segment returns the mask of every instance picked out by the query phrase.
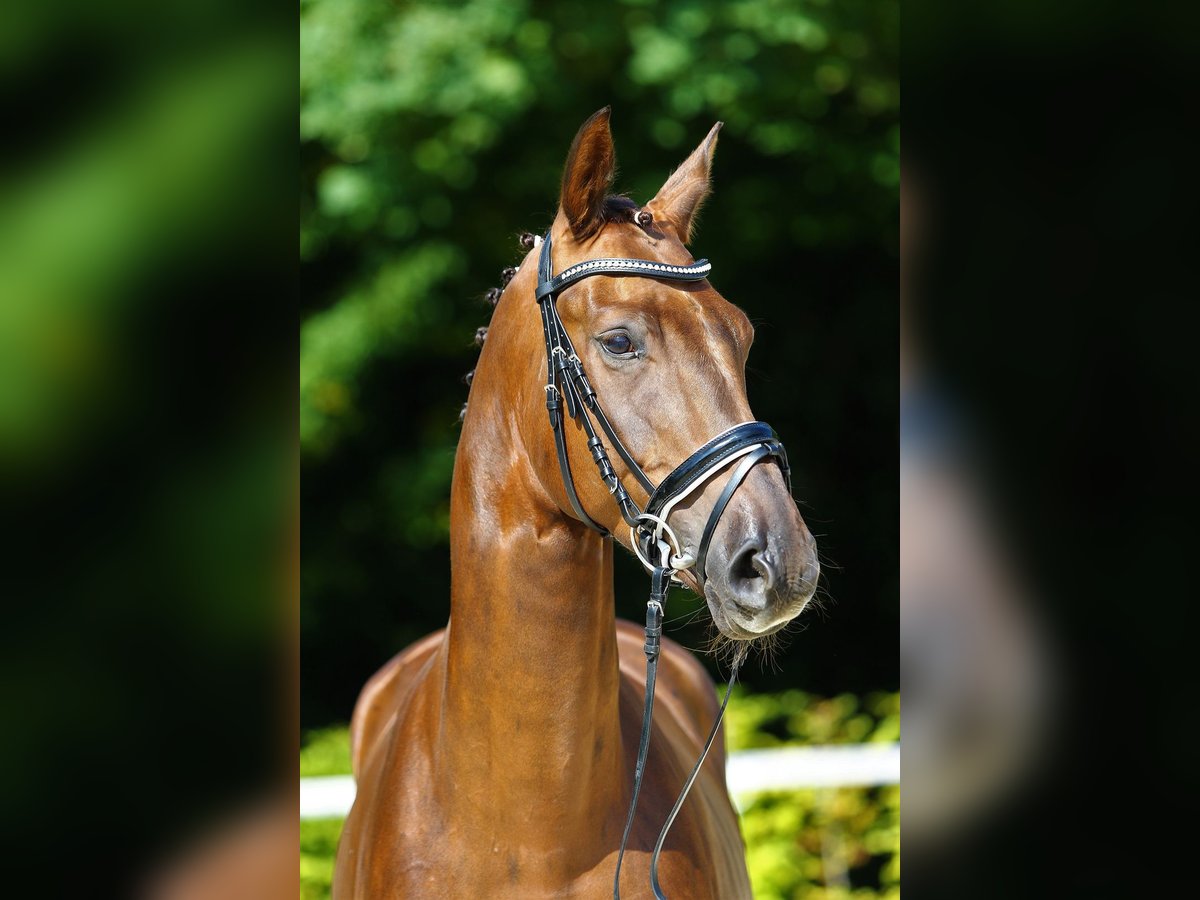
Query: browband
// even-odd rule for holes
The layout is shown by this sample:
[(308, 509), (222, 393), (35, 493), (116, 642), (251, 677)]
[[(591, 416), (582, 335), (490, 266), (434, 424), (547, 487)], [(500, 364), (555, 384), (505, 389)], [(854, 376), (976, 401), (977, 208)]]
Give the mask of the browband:
[[(534, 297), (539, 301), (545, 296), (557, 293), (566, 287), (586, 277), (599, 274), (612, 275), (632, 275), (687, 282), (703, 280), (713, 268), (706, 258), (686, 266), (682, 266), (631, 258), (600, 258), (579, 263), (566, 269), (562, 273), (547, 280), (541, 279)], [(543, 242), (543, 255), (548, 252), (549, 240), (548, 236)]]

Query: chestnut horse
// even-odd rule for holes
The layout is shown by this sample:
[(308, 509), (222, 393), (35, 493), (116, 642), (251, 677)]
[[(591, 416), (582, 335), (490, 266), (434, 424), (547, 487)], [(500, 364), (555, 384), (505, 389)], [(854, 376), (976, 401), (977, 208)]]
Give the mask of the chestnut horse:
[[(356, 704), (351, 730), (357, 795), (339, 844), (333, 890), (335, 899), (609, 897), (634, 775), (646, 675), (642, 628), (614, 619), (613, 539), (587, 528), (571, 510), (546, 413), (544, 346), (536, 294), (538, 251), (527, 255), (496, 305), (471, 388), (455, 464), (451, 503), (451, 613), (449, 626), (402, 651), (369, 681)], [(646, 277), (593, 277), (564, 291), (557, 310), (622, 442), (655, 484), (713, 435), (753, 419), (745, 392), (744, 368), (754, 332), (747, 318), (703, 279), (683, 284)], [(754, 466), (722, 514), (708, 552), (703, 593), (720, 634), (734, 641), (748, 641), (776, 632), (800, 612), (816, 589), (816, 548), (776, 464)], [(556, 268), (599, 257), (634, 257), (687, 266), (692, 223), (706, 194), (719, 123), (645, 207), (608, 195), (616, 161), (606, 108), (583, 124), (569, 151), (552, 235)], [(719, 710), (712, 682), (698, 662), (677, 643), (663, 641), (652, 737), (641, 796), (621, 875), (622, 897), (650, 897), (649, 868), (653, 844)], [(717, 741), (666, 843), (658, 873), (670, 900), (751, 896), (738, 822), (725, 785), (723, 741)], [(629, 549), (627, 528), (593, 465), (582, 429), (568, 418), (567, 450), (585, 512)], [(678, 541), (693, 549), (722, 488), (719, 477), (669, 514)], [(615, 458), (616, 471), (644, 509), (646, 494)], [(687, 571), (681, 575), (694, 590), (702, 585)]]

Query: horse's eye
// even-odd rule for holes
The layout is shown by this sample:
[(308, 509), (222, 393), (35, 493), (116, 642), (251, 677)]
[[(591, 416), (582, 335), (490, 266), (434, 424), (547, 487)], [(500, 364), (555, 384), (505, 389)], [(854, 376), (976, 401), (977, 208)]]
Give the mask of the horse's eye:
[(605, 351), (614, 356), (625, 357), (632, 355), (635, 350), (635, 346), (629, 335), (621, 330), (600, 336), (600, 342)]

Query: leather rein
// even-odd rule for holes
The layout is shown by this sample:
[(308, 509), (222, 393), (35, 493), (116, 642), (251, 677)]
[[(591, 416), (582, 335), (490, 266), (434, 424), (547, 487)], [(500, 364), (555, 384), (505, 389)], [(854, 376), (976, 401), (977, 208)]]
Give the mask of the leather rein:
[[(590, 528), (607, 537), (610, 533), (584, 510), (573, 480), (567, 449), (564, 411), (584, 428), (588, 448), (600, 476), (618, 506), (637, 555), (652, 577), (647, 609), (644, 650), (647, 659), (646, 694), (633, 791), (619, 850), (613, 886), (614, 900), (619, 900), (620, 873), (640, 794), (651, 731), (656, 678), (666, 597), (679, 571), (692, 570), (702, 590), (706, 582), (705, 566), (709, 544), (725, 508), (752, 468), (762, 460), (773, 459), (781, 466), (790, 493), (791, 479), (786, 453), (775, 431), (763, 421), (741, 423), (711, 439), (680, 464), (656, 487), (625, 447), (599, 403), (556, 308), (557, 297), (570, 286), (590, 276), (638, 276), (678, 282), (696, 282), (705, 279), (713, 267), (705, 259), (683, 266), (632, 258), (602, 258), (580, 262), (554, 276), (550, 232), (541, 241), (535, 297), (541, 311), (547, 358), (546, 403), (564, 487), (574, 515)], [(738, 460), (709, 516), (695, 556), (686, 555), (667, 520), (674, 507), (704, 485), (720, 469)], [(658, 862), (668, 832), (684, 802), (717, 735), (737, 674), (735, 664), (718, 714), (700, 756), (689, 775), (659, 835), (651, 860), (651, 883), (656, 899), (666, 900), (659, 883)], [(650, 498), (642, 512), (614, 469), (600, 431)]]

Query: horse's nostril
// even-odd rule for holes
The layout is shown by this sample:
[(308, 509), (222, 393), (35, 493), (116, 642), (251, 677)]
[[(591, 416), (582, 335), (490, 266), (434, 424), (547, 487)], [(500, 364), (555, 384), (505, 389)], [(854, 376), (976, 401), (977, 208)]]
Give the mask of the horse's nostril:
[(734, 601), (746, 611), (761, 611), (769, 603), (776, 580), (776, 572), (769, 552), (755, 540), (751, 540), (739, 551), (735, 554), (729, 568), (729, 581)]
[(770, 590), (775, 586), (776, 578), (776, 569), (769, 551), (764, 550), (754, 555), (751, 561), (755, 570), (763, 581), (763, 586), (764, 590)]
[(752, 542), (746, 545), (735, 557), (730, 569), (731, 581), (736, 583), (753, 580), (762, 577), (759, 565), (760, 548)]

